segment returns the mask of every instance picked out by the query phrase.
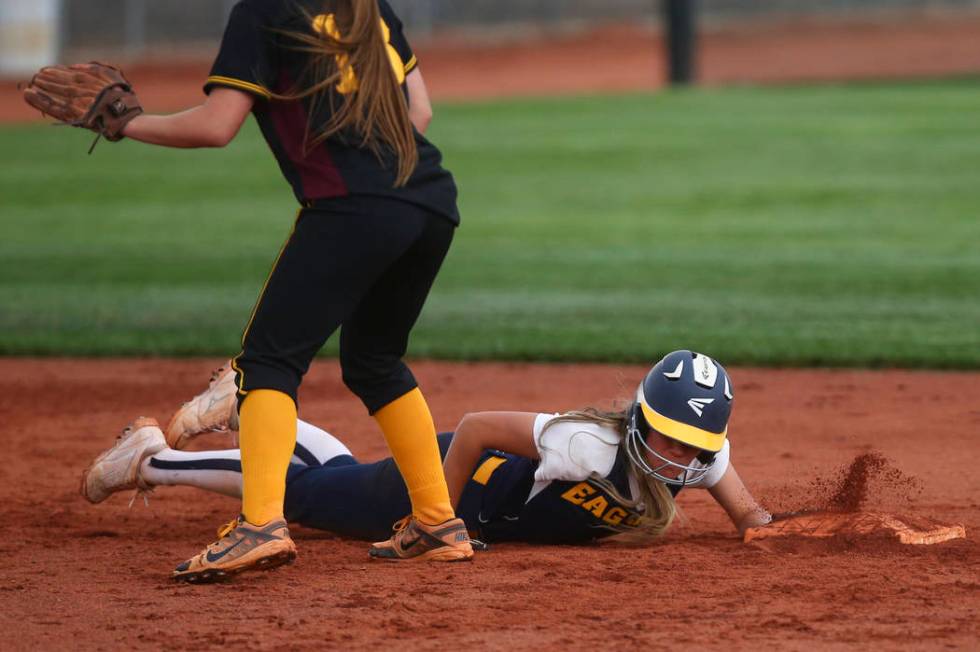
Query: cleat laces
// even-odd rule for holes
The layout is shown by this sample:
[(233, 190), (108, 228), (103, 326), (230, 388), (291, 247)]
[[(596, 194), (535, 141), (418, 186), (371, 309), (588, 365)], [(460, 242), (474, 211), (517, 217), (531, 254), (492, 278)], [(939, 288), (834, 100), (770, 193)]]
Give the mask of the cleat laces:
[(128, 508), (131, 510), (137, 498), (142, 497), (145, 507), (149, 507), (148, 495), (153, 493), (153, 488), (137, 488), (134, 492), (128, 504)]
[(221, 526), (217, 529), (217, 538), (219, 541), (229, 534), (239, 525), (241, 521), (241, 517), (237, 517), (228, 523)]
[(408, 515), (397, 521), (392, 525), (392, 530), (397, 533), (402, 531), (408, 526), (412, 519), (412, 515)]

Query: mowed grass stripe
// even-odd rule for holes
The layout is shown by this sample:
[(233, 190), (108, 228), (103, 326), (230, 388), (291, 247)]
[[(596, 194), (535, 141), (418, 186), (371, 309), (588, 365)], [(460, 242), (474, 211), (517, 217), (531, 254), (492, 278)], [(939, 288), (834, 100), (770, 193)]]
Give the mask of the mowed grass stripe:
[[(729, 363), (779, 365), (883, 365), (974, 368), (980, 365), (980, 122), (980, 96), (972, 79), (933, 83), (726, 89), (675, 93), (532, 100), (438, 107), (431, 133), (458, 178), (463, 225), (412, 340), (411, 354), (444, 358), (645, 361), (676, 347), (708, 351)], [(3, 219), (0, 223), (0, 354), (232, 354), (257, 293), (295, 215), (295, 203), (252, 123), (230, 147), (220, 151), (173, 152), (132, 143), (101, 144), (90, 158), (84, 155), (86, 133), (38, 126), (0, 128), (0, 141), (11, 155), (2, 162)]]

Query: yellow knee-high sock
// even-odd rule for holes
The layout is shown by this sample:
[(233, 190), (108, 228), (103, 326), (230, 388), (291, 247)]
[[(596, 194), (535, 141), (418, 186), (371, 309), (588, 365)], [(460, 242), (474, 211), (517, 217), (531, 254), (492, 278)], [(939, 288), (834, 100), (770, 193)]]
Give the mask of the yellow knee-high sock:
[(441, 461), (434, 423), (426, 402), (420, 390), (416, 388), (381, 408), (374, 416), (382, 429), (387, 443), (407, 487), (414, 516), (424, 523), (431, 525), (438, 524), (455, 516), (450, 500)]
[(258, 526), (283, 516), (286, 472), (295, 447), (297, 424), (297, 411), (295, 403), (287, 394), (275, 390), (260, 389), (250, 391), (242, 403), (239, 416), (240, 424), (239, 436), (243, 482), (242, 512), (248, 522)]

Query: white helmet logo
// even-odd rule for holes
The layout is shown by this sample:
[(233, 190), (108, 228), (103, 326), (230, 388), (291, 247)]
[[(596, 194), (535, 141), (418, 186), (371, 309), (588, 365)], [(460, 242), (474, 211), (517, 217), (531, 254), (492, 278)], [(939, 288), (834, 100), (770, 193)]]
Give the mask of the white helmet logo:
[(714, 387), (716, 383), (718, 374), (718, 369), (714, 362), (706, 356), (699, 354), (694, 354), (693, 362), (694, 370), (694, 379), (696, 383), (710, 389)]
[(680, 360), (677, 365), (673, 372), (663, 372), (663, 375), (667, 378), (673, 380), (679, 379), (682, 375), (684, 362)]
[(704, 407), (713, 402), (714, 398), (699, 398), (695, 397), (688, 400), (687, 403), (692, 410), (696, 413), (698, 417), (702, 416)]

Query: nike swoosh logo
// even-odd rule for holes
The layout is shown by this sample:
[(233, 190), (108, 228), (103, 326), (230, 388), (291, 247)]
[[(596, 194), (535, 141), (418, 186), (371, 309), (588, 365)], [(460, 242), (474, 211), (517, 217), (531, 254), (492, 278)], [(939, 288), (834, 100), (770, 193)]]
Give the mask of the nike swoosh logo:
[(246, 541), (246, 537), (242, 537), (240, 540), (235, 543), (218, 554), (214, 555), (209, 551), (207, 552), (206, 557), (207, 561), (212, 563), (222, 558), (241, 544)]
[(421, 537), (417, 537), (411, 541), (407, 543), (403, 543), (402, 548), (403, 551), (407, 551), (409, 550), (421, 541)]

